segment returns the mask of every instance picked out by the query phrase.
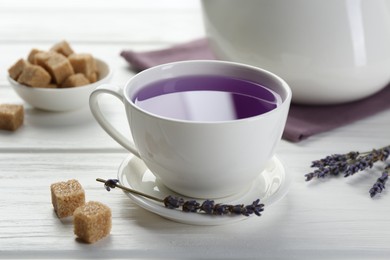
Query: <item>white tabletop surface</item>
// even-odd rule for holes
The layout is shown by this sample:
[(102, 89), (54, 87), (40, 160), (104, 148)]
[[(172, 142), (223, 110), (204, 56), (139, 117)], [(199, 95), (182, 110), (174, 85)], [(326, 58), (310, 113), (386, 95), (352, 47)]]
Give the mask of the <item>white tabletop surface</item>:
[[(293, 178), (289, 193), (285, 198), (266, 209), (262, 217), (253, 217), (233, 224), (218, 226), (198, 226), (176, 223), (142, 209), (119, 190), (106, 192), (101, 183), (96, 183), (95, 178), (115, 178), (120, 163), (130, 155), (107, 135), (94, 120), (88, 108), (68, 113), (52, 113), (36, 110), (25, 104), (25, 124), (15, 132), (0, 131), (0, 258), (74, 259), (81, 258), (127, 258), (180, 259), (184, 258), (281, 259), (390, 259), (390, 194), (388, 190), (374, 200), (369, 197), (368, 191), (377, 178), (375, 174), (361, 173), (347, 179), (341, 178), (320, 182), (306, 183), (303, 175), (309, 172), (311, 161), (333, 153), (343, 153), (352, 150), (364, 151), (390, 144), (390, 109), (371, 117), (331, 131), (317, 135), (299, 143), (281, 142), (277, 150), (277, 155), (283, 163), (287, 174)], [(119, 54), (123, 49), (144, 50), (158, 49), (204, 36), (200, 6), (198, 1), (164, 0), (159, 1), (145, 0), (80, 1), (9, 0), (0, 2), (0, 103), (23, 103), (11, 88), (6, 78), (8, 67), (18, 59), (27, 55), (31, 48), (46, 49), (62, 39), (68, 40), (77, 52), (88, 52), (107, 61), (115, 72), (110, 83), (122, 85), (134, 74)], [(50, 183), (77, 178), (86, 191), (87, 200), (97, 200), (109, 205), (112, 211), (112, 230), (110, 236), (93, 244), (84, 244), (75, 239), (71, 220), (61, 220), (56, 217), (51, 204)], [(128, 131), (123, 109), (117, 101), (108, 99), (107, 116), (123, 131)]]

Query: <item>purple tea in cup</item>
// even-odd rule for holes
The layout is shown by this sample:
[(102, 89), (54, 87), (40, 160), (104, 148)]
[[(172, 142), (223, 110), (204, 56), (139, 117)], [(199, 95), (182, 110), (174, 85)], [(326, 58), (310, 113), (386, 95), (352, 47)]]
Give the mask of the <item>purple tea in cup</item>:
[(257, 83), (242, 79), (230, 77), (213, 75), (198, 75), (194, 76), (185, 76), (160, 80), (143, 87), (139, 92), (134, 95), (133, 101), (137, 106), (150, 113), (163, 117), (181, 120), (196, 121), (224, 121), (242, 119), (259, 115), (267, 112), (275, 108), (281, 104), (281, 97), (276, 93)]

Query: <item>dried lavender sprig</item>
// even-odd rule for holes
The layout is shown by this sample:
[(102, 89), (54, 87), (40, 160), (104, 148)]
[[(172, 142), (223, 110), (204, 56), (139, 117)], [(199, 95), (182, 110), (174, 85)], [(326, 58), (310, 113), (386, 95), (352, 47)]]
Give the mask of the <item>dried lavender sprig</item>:
[[(385, 162), (389, 158), (390, 154), (390, 145), (378, 149), (374, 149), (370, 151), (362, 153), (356, 152), (351, 152), (344, 154), (335, 154), (324, 158), (319, 160), (313, 161), (311, 167), (317, 167), (314, 171), (304, 175), (306, 177), (306, 181), (310, 181), (314, 178), (323, 178), (330, 175), (339, 175), (340, 173), (344, 173), (344, 177), (347, 177), (353, 175), (359, 171), (363, 171), (369, 168), (372, 168), (375, 163), (380, 161)], [(369, 192), (371, 197), (373, 197), (377, 194), (382, 192), (385, 188), (385, 184), (388, 178), (390, 169), (390, 164), (388, 164), (383, 172), (381, 177), (377, 179), (377, 180), (370, 190)]]
[(224, 215), (228, 214), (250, 216), (248, 215), (254, 214), (261, 217), (261, 214), (264, 210), (264, 204), (260, 204), (260, 199), (255, 200), (252, 204), (248, 205), (241, 204), (233, 205), (223, 204), (221, 203), (215, 204), (213, 200), (206, 200), (201, 204), (193, 200), (185, 201), (182, 198), (173, 196), (168, 196), (164, 199), (164, 203), (166, 207), (171, 209), (176, 208), (182, 207), (182, 210), (186, 212), (203, 212), (206, 214), (220, 215)]
[(312, 162), (312, 167), (319, 168), (305, 175), (307, 181), (309, 181), (316, 177), (319, 178), (323, 178), (330, 175), (339, 175), (340, 173), (344, 173), (344, 178), (354, 174), (359, 171), (362, 171), (373, 166), (373, 164), (379, 161), (386, 161), (390, 154), (390, 145), (376, 150), (375, 149), (371, 151), (362, 153), (356, 152), (351, 152), (344, 154), (335, 154)]
[(371, 197), (373, 197), (379, 193), (381, 193), (385, 188), (386, 181), (388, 180), (389, 176), (390, 168), (390, 164), (389, 164), (382, 173), (382, 176), (377, 179), (377, 180), (369, 191)]
[(181, 207), (184, 212), (202, 213), (206, 214), (219, 215), (226, 215), (228, 214), (249, 216), (253, 214), (260, 216), (264, 209), (264, 204), (260, 203), (260, 199), (255, 200), (252, 204), (246, 206), (242, 204), (234, 205), (220, 204), (215, 204), (213, 200), (206, 200), (201, 204), (194, 200), (190, 200), (186, 201), (182, 198), (169, 195), (163, 199), (158, 198), (129, 188), (122, 185), (118, 184), (119, 180), (115, 179), (111, 179), (105, 180), (97, 177), (96, 181), (103, 182), (106, 190), (109, 191), (114, 188), (117, 187), (126, 191), (132, 193), (143, 196), (150, 199), (163, 203), (166, 208), (171, 209), (177, 209)]

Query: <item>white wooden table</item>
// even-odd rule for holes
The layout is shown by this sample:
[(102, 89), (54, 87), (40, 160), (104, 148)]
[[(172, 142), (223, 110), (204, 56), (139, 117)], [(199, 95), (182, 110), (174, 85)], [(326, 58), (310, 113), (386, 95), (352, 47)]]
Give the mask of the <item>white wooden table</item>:
[[(119, 190), (107, 193), (96, 178), (115, 178), (120, 164), (129, 154), (109, 137), (96, 123), (87, 107), (78, 111), (66, 113), (49, 113), (33, 109), (25, 104), (25, 123), (17, 132), (0, 131), (0, 258), (36, 258), (40, 259), (109, 258), (199, 259), (203, 258), (324, 259), (390, 259), (390, 194), (388, 190), (376, 199), (371, 199), (367, 192), (378, 176), (362, 173), (347, 179), (342, 178), (321, 182), (305, 183), (303, 175), (309, 171), (311, 161), (333, 153), (340, 153), (355, 150), (363, 151), (389, 144), (390, 136), (390, 111), (386, 111), (344, 127), (318, 135), (297, 144), (282, 141), (277, 150), (277, 155), (283, 162), (287, 173), (293, 177), (290, 191), (284, 199), (266, 209), (262, 217), (252, 217), (244, 221), (228, 225), (206, 227), (181, 224), (164, 219), (137, 206)], [(89, 52), (109, 62), (114, 71), (112, 84), (123, 84), (134, 74), (119, 55), (123, 49), (144, 50), (158, 49), (204, 36), (200, 7), (197, 1), (164, 0), (158, 1), (147, 0), (79, 1), (8, 0), (0, 2), (0, 103), (23, 103), (13, 91), (6, 80), (7, 68), (19, 58), (26, 56), (32, 47), (46, 49), (62, 39), (68, 40), (77, 52)], [(71, 220), (58, 220), (52, 208), (49, 188), (51, 183), (77, 178), (86, 190), (87, 200), (99, 200), (112, 208), (113, 224), (111, 235), (95, 244), (82, 244), (75, 239)], [(112, 99), (104, 101), (113, 103), (106, 113), (122, 131), (128, 131), (123, 111), (118, 103)]]

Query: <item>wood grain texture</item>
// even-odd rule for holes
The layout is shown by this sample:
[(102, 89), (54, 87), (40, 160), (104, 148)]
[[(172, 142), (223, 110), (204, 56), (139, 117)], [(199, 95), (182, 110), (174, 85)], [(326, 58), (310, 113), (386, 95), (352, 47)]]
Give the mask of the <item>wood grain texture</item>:
[[(253, 217), (241, 222), (224, 226), (201, 227), (176, 223), (153, 214), (137, 206), (119, 190), (106, 191), (96, 178), (115, 178), (120, 164), (129, 154), (107, 135), (94, 120), (88, 108), (68, 113), (49, 113), (34, 109), (25, 104), (26, 116), (24, 126), (15, 132), (0, 131), (0, 259), (84, 259), (150, 258), (155, 259), (208, 259), (212, 258), (243, 259), (387, 259), (390, 255), (390, 194), (387, 188), (376, 200), (369, 197), (368, 190), (378, 177), (377, 168), (346, 179), (340, 178), (305, 183), (303, 175), (310, 171), (311, 161), (333, 153), (341, 153), (353, 150), (364, 151), (390, 143), (390, 111), (386, 111), (344, 127), (314, 136), (297, 144), (282, 141), (278, 147), (277, 154), (293, 181), (287, 196), (277, 203), (266, 208), (262, 218)], [(204, 36), (199, 2), (194, 0), (128, 1), (123, 0), (107, 1), (50, 1), (46, 0), (28, 1), (0, 1), (0, 102), (23, 103), (13, 91), (6, 78), (8, 67), (19, 58), (26, 55), (32, 47), (45, 49), (61, 39), (71, 40), (73, 48), (81, 52), (89, 52), (107, 61), (115, 71), (111, 83), (122, 85), (134, 74), (119, 55), (122, 49), (152, 50)], [(85, 189), (87, 200), (99, 200), (112, 208), (113, 228), (110, 236), (92, 245), (80, 243), (74, 236), (71, 218), (61, 220), (56, 217), (50, 199), (50, 183), (77, 178)], [(124, 133), (129, 133), (123, 109), (119, 101), (107, 97), (102, 100), (105, 104), (107, 117)]]

